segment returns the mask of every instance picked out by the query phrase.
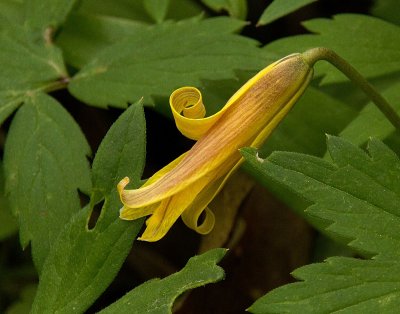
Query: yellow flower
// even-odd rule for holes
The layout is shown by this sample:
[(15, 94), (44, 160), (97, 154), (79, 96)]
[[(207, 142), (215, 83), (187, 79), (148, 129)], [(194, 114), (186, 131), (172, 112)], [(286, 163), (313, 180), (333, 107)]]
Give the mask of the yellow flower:
[[(174, 91), (170, 97), (170, 104), (177, 127), (184, 135), (197, 141), (191, 149), (152, 176), (141, 188), (133, 190), (124, 190), (130, 178), (123, 178), (117, 186), (123, 206), (120, 211), (120, 219), (131, 220), (150, 215), (152, 216), (146, 221), (146, 228), (140, 239), (146, 241), (156, 241), (162, 238), (180, 216), (187, 226), (202, 234), (210, 232), (214, 224), (214, 215), (207, 207), (230, 175), (243, 161), (239, 152), (242, 147), (259, 147), (290, 109), (303, 92), (312, 78), (313, 70), (301, 54), (293, 54), (273, 63), (253, 77), (234, 94), (220, 111), (209, 117), (205, 117), (205, 111), (200, 91), (192, 87), (184, 87)], [(201, 224), (198, 223), (200, 216), (204, 211), (205, 215)]]

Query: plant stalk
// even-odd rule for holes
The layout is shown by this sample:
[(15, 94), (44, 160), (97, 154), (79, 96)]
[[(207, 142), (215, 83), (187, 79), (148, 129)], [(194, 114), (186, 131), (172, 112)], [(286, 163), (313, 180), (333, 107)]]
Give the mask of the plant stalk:
[(400, 117), (393, 108), (381, 95), (358, 71), (345, 60), (330, 49), (322, 47), (319, 47), (304, 51), (303, 56), (312, 67), (317, 61), (324, 60), (330, 63), (345, 75), (355, 84), (360, 87), (391, 123), (394, 127), (400, 131)]

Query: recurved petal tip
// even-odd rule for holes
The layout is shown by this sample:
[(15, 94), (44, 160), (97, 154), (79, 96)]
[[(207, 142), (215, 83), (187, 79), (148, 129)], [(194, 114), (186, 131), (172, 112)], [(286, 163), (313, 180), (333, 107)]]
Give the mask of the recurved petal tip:
[(121, 195), (124, 190), (124, 189), (126, 186), (130, 181), (129, 177), (124, 177), (117, 185), (117, 189), (120, 195)]
[[(211, 232), (214, 226), (215, 222), (215, 215), (208, 207), (204, 208), (191, 207), (182, 214), (182, 218), (185, 224), (190, 228), (201, 234), (205, 235)], [(201, 214), (205, 214), (203, 222), (199, 223)]]
[(135, 220), (152, 214), (157, 206), (157, 204), (154, 205), (137, 208), (131, 208), (125, 205), (120, 209), (119, 213), (119, 217), (124, 220)]

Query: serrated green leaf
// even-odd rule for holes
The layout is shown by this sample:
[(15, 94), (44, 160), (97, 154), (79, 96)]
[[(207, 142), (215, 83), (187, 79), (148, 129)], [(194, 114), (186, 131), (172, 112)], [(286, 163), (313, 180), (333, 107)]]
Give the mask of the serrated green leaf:
[[(40, 277), (38, 292), (33, 306), (32, 313), (83, 313), (107, 287), (116, 275), (130, 250), (133, 242), (143, 223), (143, 220), (129, 221), (124, 221), (119, 218), (119, 209), (121, 205), (116, 188), (110, 191), (111, 186), (115, 186), (116, 174), (125, 173), (137, 187), (139, 184), (144, 163), (145, 145), (145, 123), (142, 105), (138, 103), (129, 107), (119, 118), (111, 128), (101, 144), (95, 157), (93, 170), (94, 188), (90, 205), (94, 203), (99, 199), (94, 197), (96, 191), (107, 192), (100, 216), (94, 228), (88, 231), (87, 224), (91, 209), (87, 207), (76, 214), (62, 230), (47, 259)], [(126, 132), (127, 136), (120, 139), (120, 135)]]
[(223, 257), (226, 253), (226, 249), (213, 249), (201, 255), (197, 256), (191, 258), (182, 270), (161, 280), (151, 280), (132, 290), (123, 297), (99, 313), (105, 314), (110, 313), (171, 313), (174, 300), (182, 293), (190, 289), (203, 286), (206, 284), (219, 281), (224, 278), (224, 272), (222, 268), (216, 265)]
[[(365, 77), (372, 77), (400, 71), (400, 28), (395, 25), (376, 18), (364, 15), (350, 14), (340, 14), (331, 19), (320, 18), (307, 21), (303, 23), (306, 28), (316, 34), (299, 35), (281, 39), (265, 46), (265, 51), (269, 54), (271, 59), (275, 59), (294, 52), (301, 52), (314, 47), (323, 46), (333, 50), (345, 59), (357, 69)], [(332, 66), (324, 62), (320, 62), (316, 64), (319, 73), (326, 74), (321, 83), (329, 83), (348, 80), (347, 78)]]
[(367, 152), (338, 137), (328, 137), (328, 148), (332, 161), (301, 154), (278, 152), (263, 160), (258, 157), (255, 149), (244, 149), (243, 154), (253, 169), (263, 177), (267, 177), (291, 189), (313, 204), (307, 210), (307, 215), (321, 221), (314, 220), (316, 227), (322, 231), (327, 231), (332, 236), (345, 242), (363, 255), (375, 255), (375, 260), (362, 260), (347, 258), (330, 258), (325, 263), (309, 265), (294, 271), (293, 276), (302, 282), (287, 285), (274, 290), (255, 302), (248, 310), (253, 313), (291, 313), (295, 312), (318, 313), (331, 313), (335, 312), (352, 313), (391, 313), (396, 311), (400, 305), (399, 289), (400, 285), (400, 277), (396, 276), (400, 267), (398, 262), (400, 241), (397, 236), (400, 223), (400, 187), (398, 183), (400, 176), (400, 159), (380, 141), (372, 139), (369, 143)]
[(368, 255), (376, 255), (376, 258), (398, 258), (400, 253), (400, 242), (397, 236), (400, 223), (400, 187), (398, 183), (400, 176), (400, 162), (398, 157), (388, 148), (378, 140), (370, 140), (368, 148), (368, 153), (346, 141), (336, 137), (328, 137), (328, 149), (333, 162), (329, 162), (320, 158), (301, 154), (284, 152), (275, 152), (264, 161), (258, 158), (255, 150), (247, 149), (243, 150), (243, 154), (251, 168), (257, 172), (261, 180), (265, 177), (272, 179), (297, 193), (313, 204), (307, 210), (308, 216), (321, 220), (313, 222), (317, 228), (346, 243), (361, 254)]
[(202, 0), (202, 2), (213, 10), (218, 12), (224, 10), (228, 12), (230, 16), (240, 19), (246, 19), (247, 13), (247, 1), (245, 0)]
[[(371, 136), (381, 139), (385, 139), (396, 131), (393, 126), (375, 105), (371, 102), (361, 110), (359, 114), (340, 134), (340, 136), (347, 139), (353, 143), (353, 144), (360, 145), (364, 144)], [(390, 103), (395, 110), (400, 114), (400, 83), (395, 83), (381, 95)], [(368, 125), (367, 128), (364, 126)]]
[(374, 3), (373, 7), (371, 9), (371, 13), (376, 16), (386, 20), (387, 21), (396, 24), (400, 24), (400, 18), (399, 20), (400, 12), (400, 8), (397, 0), (375, 0)]
[(77, 124), (63, 107), (52, 98), (44, 94), (35, 94), (19, 109), (13, 120), (8, 135), (4, 155), (4, 162), (6, 185), (12, 210), (19, 220), (21, 245), (25, 248), (31, 241), (33, 259), (38, 270), (40, 271), (46, 257), (60, 230), (80, 208), (78, 189), (87, 193), (90, 189), (90, 174), (86, 156), (90, 154), (90, 149)]
[(147, 0), (143, 2), (144, 7), (148, 14), (152, 17), (155, 22), (160, 23), (164, 20), (167, 14), (169, 5), (170, 5), (170, 0)]
[(303, 282), (291, 284), (276, 289), (256, 301), (248, 310), (252, 313), (337, 313), (396, 313), (400, 306), (400, 264), (396, 261), (389, 261), (361, 260), (349, 258), (337, 257), (329, 259), (324, 263), (309, 265), (293, 271), (293, 276)]
[(270, 23), (301, 8), (307, 5), (316, 1), (317, 0), (274, 0), (264, 11), (256, 25), (265, 25)]
[(108, 131), (97, 152), (92, 167), (92, 175), (93, 189), (92, 198), (96, 199), (110, 193), (116, 186), (119, 181), (130, 173), (135, 173), (134, 180), (130, 182), (135, 186), (140, 186), (140, 176), (136, 175), (142, 173), (145, 159), (145, 122), (143, 108), (140, 102), (129, 107), (119, 118)]
[(110, 105), (124, 107), (126, 103), (144, 96), (145, 102), (151, 101), (151, 95), (167, 96), (176, 88), (185, 85), (201, 86), (202, 79), (225, 79), (235, 77), (234, 69), (259, 69), (265, 65), (259, 51), (256, 47), (257, 42), (231, 33), (243, 26), (242, 22), (225, 17), (202, 20), (196, 19), (187, 20), (176, 23), (162, 24), (145, 30), (133, 37), (128, 37), (101, 52), (93, 61), (82, 69), (71, 81), (69, 89), (74, 96), (92, 105), (103, 107)]

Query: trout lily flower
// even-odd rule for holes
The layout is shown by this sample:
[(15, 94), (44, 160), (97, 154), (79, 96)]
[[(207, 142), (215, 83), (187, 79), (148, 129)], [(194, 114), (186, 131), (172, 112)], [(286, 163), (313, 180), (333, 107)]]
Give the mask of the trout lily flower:
[[(120, 210), (120, 219), (131, 220), (150, 215), (146, 222), (146, 228), (139, 240), (156, 241), (162, 238), (180, 216), (188, 227), (202, 234), (206, 234), (212, 230), (215, 218), (208, 205), (220, 190), (227, 179), (243, 161), (239, 149), (243, 147), (259, 147), (288, 112), (302, 94), (312, 78), (313, 70), (302, 54), (292, 54), (268, 66), (253, 77), (234, 94), (220, 111), (210, 117), (205, 117), (205, 111), (200, 91), (193, 87), (183, 87), (173, 92), (170, 97), (170, 105), (177, 127), (184, 136), (197, 141), (191, 149), (157, 172), (139, 189), (127, 190), (126, 186), (129, 182), (129, 178), (123, 178), (117, 186), (123, 206)], [(204, 217), (199, 224), (199, 219), (202, 213)]]

